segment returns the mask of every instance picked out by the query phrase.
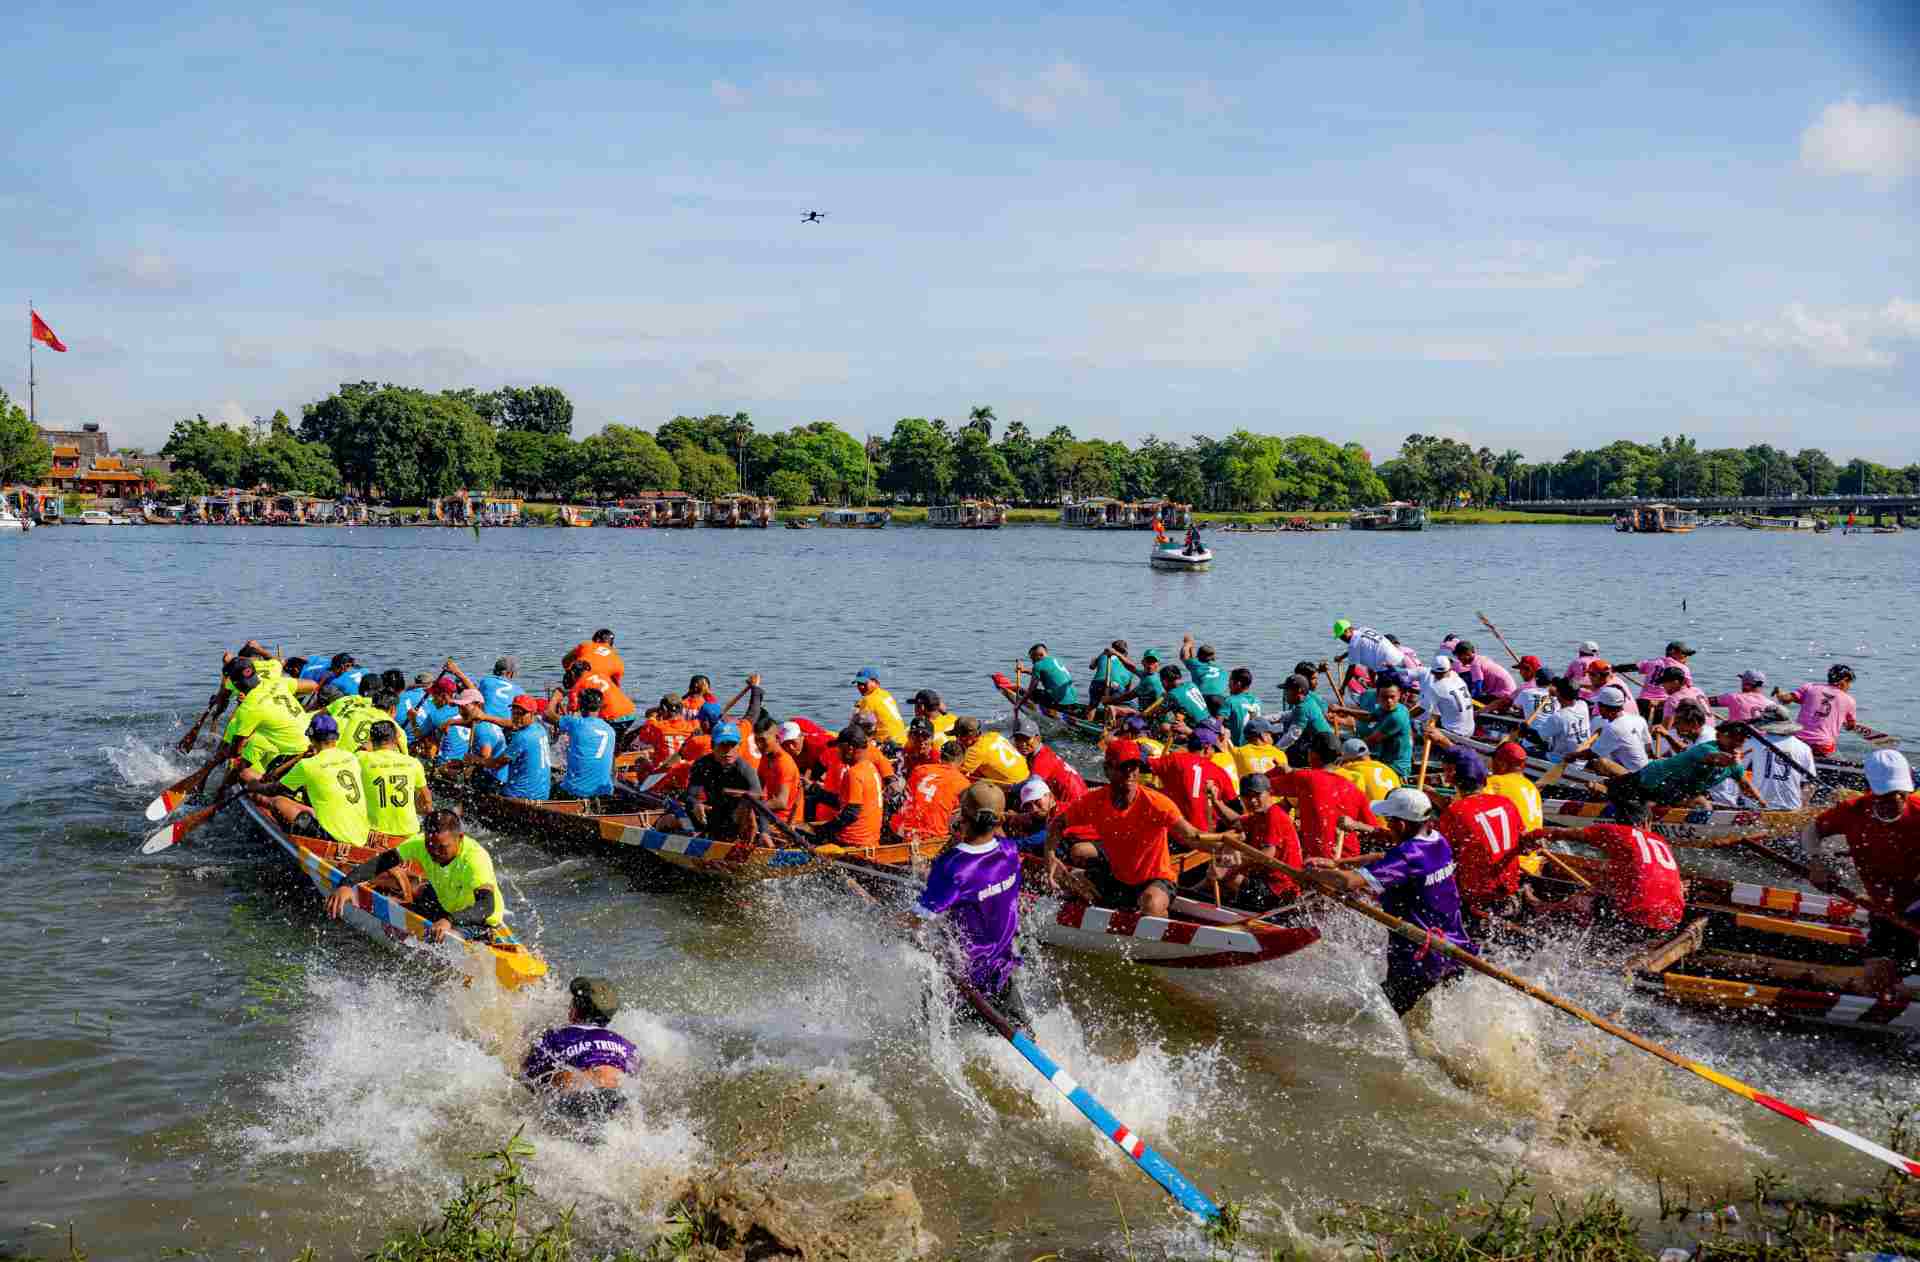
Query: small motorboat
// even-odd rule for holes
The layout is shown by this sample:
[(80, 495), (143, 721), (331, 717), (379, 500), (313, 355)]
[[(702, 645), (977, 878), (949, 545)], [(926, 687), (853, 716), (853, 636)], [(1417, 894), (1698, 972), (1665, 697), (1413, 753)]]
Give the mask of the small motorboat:
[(1156, 546), (1150, 554), (1150, 563), (1153, 568), (1162, 570), (1199, 572), (1209, 568), (1214, 555), (1207, 548), (1189, 549), (1178, 544), (1169, 544), (1164, 546)]
[(813, 519), (807, 518), (795, 517), (784, 520), (784, 528), (792, 530), (799, 530), (812, 529), (815, 523)]

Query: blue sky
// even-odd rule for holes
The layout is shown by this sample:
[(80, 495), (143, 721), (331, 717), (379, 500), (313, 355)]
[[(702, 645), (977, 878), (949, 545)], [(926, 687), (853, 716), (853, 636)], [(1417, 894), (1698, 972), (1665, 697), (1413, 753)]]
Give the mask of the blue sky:
[[(1281, 6), (856, 8), (747, 1), (670, 6), (441, 4), (409, 7), (46, 5), (11, 21), (0, 85), (0, 275), (21, 308), (30, 295), (72, 351), (40, 355), (42, 423), (102, 420), (122, 443), (156, 445), (181, 414), (233, 419), (298, 405), (361, 377), (434, 387), (551, 381), (577, 401), (576, 435), (615, 421), (652, 427), (676, 412), (748, 410), (763, 429), (832, 418), (856, 432), (991, 402), (1001, 417), (1113, 439), (1252, 429), (1359, 439), (1383, 459), (1408, 432), (1445, 433), (1535, 456), (1684, 429), (1711, 446), (1766, 440), (1907, 464), (1920, 418), (1920, 25), (1894, 3), (1630, 6), (1429, 2), (1296, 11)], [(0, 387), (25, 400), (24, 349), (0, 367)]]

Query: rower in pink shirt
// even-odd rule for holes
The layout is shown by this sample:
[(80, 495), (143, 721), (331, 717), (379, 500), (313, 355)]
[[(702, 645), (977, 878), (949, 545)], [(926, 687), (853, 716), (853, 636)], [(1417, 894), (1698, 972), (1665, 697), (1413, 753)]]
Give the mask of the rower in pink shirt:
[(1766, 692), (1767, 676), (1758, 670), (1747, 670), (1740, 673), (1741, 688), (1739, 692), (1722, 694), (1711, 698), (1713, 704), (1724, 709), (1729, 721), (1748, 722), (1765, 715), (1782, 713), (1778, 703)]
[(1462, 639), (1455, 642), (1452, 652), (1461, 674), (1467, 680), (1470, 692), (1475, 699), (1483, 702), (1488, 710), (1498, 712), (1510, 708), (1517, 686), (1511, 673), (1496, 661), (1478, 654), (1474, 645), (1469, 641)]
[(1577, 645), (1577, 657), (1570, 662), (1560, 676), (1582, 682), (1586, 679), (1589, 664), (1600, 657), (1600, 649), (1596, 641), (1586, 640)]
[(1622, 692), (1631, 695), (1629, 687), (1624, 679), (1605, 658), (1596, 658), (1588, 663), (1585, 686), (1581, 690), (1582, 699), (1591, 701), (1596, 693), (1607, 686), (1614, 686), (1620, 688)]
[(1711, 715), (1710, 704), (1704, 693), (1690, 682), (1683, 668), (1670, 666), (1663, 669), (1656, 679), (1666, 694), (1661, 709), (1661, 722), (1671, 729), (1674, 725), (1677, 706), (1686, 701), (1696, 702), (1702, 711)]
[(1828, 684), (1805, 683), (1790, 694), (1775, 690), (1774, 698), (1784, 701), (1795, 701), (1800, 704), (1798, 737), (1819, 757), (1833, 754), (1840, 731), (1854, 729), (1857, 704), (1850, 691), (1855, 675), (1851, 668), (1837, 663), (1828, 670)]
[(1643, 715), (1658, 710), (1667, 699), (1667, 690), (1659, 681), (1665, 670), (1676, 667), (1682, 671), (1687, 688), (1693, 686), (1686, 660), (1697, 652), (1690, 644), (1676, 640), (1667, 645), (1664, 657), (1621, 666), (1622, 671), (1640, 674), (1644, 682), (1638, 698)]

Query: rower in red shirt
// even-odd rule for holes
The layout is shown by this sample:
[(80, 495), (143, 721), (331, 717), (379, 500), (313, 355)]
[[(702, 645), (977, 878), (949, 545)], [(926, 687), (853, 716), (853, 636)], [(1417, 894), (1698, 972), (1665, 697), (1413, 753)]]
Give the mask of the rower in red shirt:
[(1180, 808), (1183, 815), (1194, 828), (1204, 831), (1214, 828), (1215, 814), (1210, 798), (1217, 797), (1222, 800), (1235, 797), (1237, 790), (1232, 777), (1212, 759), (1212, 752), (1219, 742), (1219, 728), (1203, 722), (1188, 735), (1186, 751), (1166, 754), (1152, 760), (1148, 766), (1163, 793)]
[[(1670, 844), (1652, 832), (1619, 824), (1597, 823), (1581, 829), (1545, 828), (1528, 833), (1524, 840), (1530, 843), (1557, 840), (1581, 842), (1603, 851), (1608, 864), (1593, 892), (1572, 896), (1559, 906), (1577, 913), (1590, 912), (1596, 929), (1620, 946), (1634, 946), (1672, 933), (1683, 922), (1685, 910), (1685, 889)], [(1553, 907), (1529, 900), (1540, 911)]]
[(1332, 859), (1356, 857), (1360, 852), (1355, 830), (1368, 833), (1381, 827), (1364, 792), (1351, 781), (1329, 770), (1340, 756), (1339, 740), (1329, 730), (1307, 736), (1309, 767), (1267, 774), (1275, 797), (1295, 803), (1301, 844), (1305, 856)]
[(1455, 860), (1455, 880), (1468, 921), (1470, 935), (1481, 941), (1489, 918), (1514, 919), (1519, 911), (1518, 894), (1525, 871), (1518, 862), (1525, 825), (1517, 808), (1509, 798), (1485, 789), (1489, 771), (1483, 758), (1471, 748), (1456, 746), (1445, 750), (1442, 766), (1442, 780), (1455, 790), (1456, 797), (1437, 821), (1437, 830), (1448, 840)]
[[(1815, 861), (1810, 866), (1810, 881), (1817, 889), (1830, 890), (1834, 884), (1829, 864), (1842, 841), (1866, 895), (1907, 919), (1920, 921), (1920, 794), (1915, 794), (1912, 770), (1904, 755), (1891, 749), (1871, 753), (1865, 763), (1868, 793), (1826, 810), (1804, 829), (1802, 839)], [(1920, 953), (1920, 943), (1899, 927), (1877, 917), (1871, 921), (1869, 933), (1870, 979), (1895, 982), (1906, 968), (1892, 969), (1885, 960), (1911, 964)]]
[(1041, 741), (1038, 725), (1027, 715), (1015, 715), (1011, 728), (1011, 737), (1014, 747), (1026, 760), (1030, 773), (1045, 781), (1055, 801), (1062, 807), (1070, 805), (1088, 791), (1082, 776)]
[[(1230, 825), (1238, 821), (1246, 843), (1297, 869), (1304, 866), (1301, 844), (1291, 817), (1273, 795), (1269, 778), (1265, 773), (1251, 773), (1241, 779), (1240, 797), (1244, 811), (1237, 811), (1222, 802), (1217, 809)], [(1295, 880), (1277, 869), (1266, 868), (1252, 874), (1237, 852), (1229, 850), (1216, 855), (1212, 873), (1218, 881), (1222, 899), (1231, 905), (1251, 911), (1267, 911), (1292, 901), (1301, 892)]]

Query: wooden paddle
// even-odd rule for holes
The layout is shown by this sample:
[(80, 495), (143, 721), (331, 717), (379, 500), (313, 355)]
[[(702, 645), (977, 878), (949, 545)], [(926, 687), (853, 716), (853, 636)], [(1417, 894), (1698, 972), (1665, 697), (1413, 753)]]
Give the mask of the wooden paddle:
[[(246, 785), (235, 777), (223, 787), (212, 805), (157, 830), (146, 839), (141, 848), (142, 855), (156, 854), (178, 844), (244, 793)], [(290, 760), (264, 783), (279, 784), (293, 766), (311, 756), (314, 751), (310, 750)]]
[(1573, 766), (1572, 755), (1586, 751), (1595, 743), (1600, 733), (1595, 732), (1563, 760), (1549, 769), (1536, 784), (1536, 788), (1543, 789), (1558, 782)]
[(1423, 744), (1423, 748), (1416, 787), (1419, 791), (1424, 792), (1426, 786), (1429, 764), (1433, 743), (1432, 737), (1428, 735)]
[(1592, 882), (1583, 874), (1555, 852), (1543, 845), (1537, 852), (1558, 867), (1580, 885), (1585, 888), (1592, 889)]
[(196, 744), (201, 730), (206, 721), (213, 716), (217, 708), (222, 706), (225, 698), (222, 690), (216, 690), (203, 712), (176, 746), (179, 752), (183, 754), (190, 752)]
[(1515, 665), (1519, 665), (1520, 657), (1513, 649), (1504, 636), (1490, 620), (1485, 613), (1476, 611), (1479, 621), (1496, 637), (1512, 658)]
[[(1826, 891), (1866, 910), (1920, 939), (1920, 926), (1884, 904), (1833, 882), (1829, 882)], [(1790, 856), (1753, 839), (1741, 839), (1739, 845), (1771, 861), (1805, 880), (1811, 881), (1811, 868)]]
[(218, 753), (203, 766), (161, 792), (145, 809), (145, 818), (151, 823), (163, 819), (187, 799), (197, 793), (214, 770), (227, 761), (227, 757)]
[(1900, 739), (1893, 734), (1881, 731), (1856, 722), (1853, 728), (1856, 734), (1860, 736), (1875, 750), (1900, 748)]
[(1334, 889), (1310, 872), (1297, 869), (1228, 835), (1224, 840), (1253, 861), (1324, 889), (1329, 898), (1386, 927), (1390, 932), (1583, 1021), (1651, 1055), (1877, 1159), (1912, 1177), (1920, 1177), (1920, 1163), (1912, 1160), (1670, 1050), (1581, 1007), (1458, 946), (1444, 937), (1394, 916), (1340, 887)]

